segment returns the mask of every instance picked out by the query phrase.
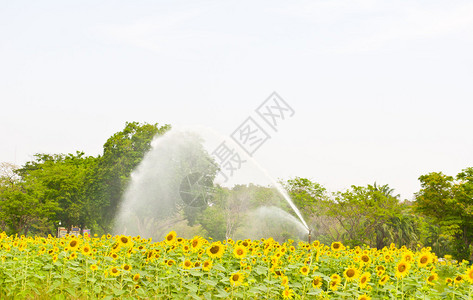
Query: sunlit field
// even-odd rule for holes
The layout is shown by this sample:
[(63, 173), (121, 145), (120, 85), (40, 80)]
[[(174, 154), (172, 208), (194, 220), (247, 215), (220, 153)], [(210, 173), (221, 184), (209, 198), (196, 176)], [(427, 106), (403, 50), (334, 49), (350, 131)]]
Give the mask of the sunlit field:
[(0, 299), (93, 299), (97, 298), (114, 299), (185, 299), (253, 299), (257, 298), (288, 299), (471, 299), (473, 276), (473, 270), (466, 261), (458, 263), (448, 258), (439, 258), (427, 248), (420, 248), (415, 251), (393, 246), (381, 250), (355, 247), (351, 249), (337, 242), (327, 245), (315, 241), (311, 243), (288, 241), (281, 244), (270, 238), (258, 240), (218, 241), (208, 240), (197, 236), (192, 239), (179, 238), (175, 232), (171, 232), (161, 241), (125, 236), (79, 237), (69, 236), (65, 238), (8, 236), (4, 233), (0, 234)]

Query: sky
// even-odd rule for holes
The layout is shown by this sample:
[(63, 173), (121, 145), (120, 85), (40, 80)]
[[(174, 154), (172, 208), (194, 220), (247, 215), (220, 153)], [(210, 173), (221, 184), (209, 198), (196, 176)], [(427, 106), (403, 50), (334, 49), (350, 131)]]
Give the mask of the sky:
[(34, 153), (74, 153), (79, 150), (89, 155), (99, 155), (108, 137), (124, 128), (127, 121), (169, 124), (176, 126), (204, 126), (229, 136), (275, 90), (294, 110), (294, 115), (282, 121), (277, 131), (268, 131), (272, 137), (252, 156), (273, 178), (305, 177), (322, 184), (330, 191), (344, 190), (352, 185), (388, 184), (405, 199), (411, 199), (419, 187), (418, 176), (439, 171), (452, 176), (473, 164), (473, 55), (473, 3), (469, 1), (385, 1), (363, 0), (256, 1), (0, 1), (0, 161), (20, 165), (33, 158)]

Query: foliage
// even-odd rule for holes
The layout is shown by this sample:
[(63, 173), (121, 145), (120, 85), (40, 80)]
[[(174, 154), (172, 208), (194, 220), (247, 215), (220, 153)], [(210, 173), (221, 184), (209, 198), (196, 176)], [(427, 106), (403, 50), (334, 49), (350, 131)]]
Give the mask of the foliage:
[(470, 259), (471, 252), (470, 247), (473, 241), (473, 168), (467, 168), (456, 176), (456, 180), (451, 176), (447, 176), (440, 172), (433, 172), (419, 177), (421, 184), (421, 189), (416, 195), (415, 207), (418, 212), (430, 217), (434, 220), (435, 223), (439, 224), (443, 234), (452, 238), (452, 246), (454, 256), (459, 259)]
[(171, 128), (168, 124), (160, 127), (156, 124), (141, 124), (137, 122), (127, 122), (125, 128), (121, 131), (116, 133), (106, 141), (103, 147), (103, 155), (99, 156), (97, 164), (93, 171), (91, 180), (87, 191), (87, 195), (90, 199), (88, 212), (93, 220), (95, 220), (99, 228), (104, 232), (111, 232), (112, 224), (118, 208), (119, 202), (128, 182), (131, 172), (141, 161), (145, 154), (151, 147), (151, 141), (157, 135), (162, 135)]

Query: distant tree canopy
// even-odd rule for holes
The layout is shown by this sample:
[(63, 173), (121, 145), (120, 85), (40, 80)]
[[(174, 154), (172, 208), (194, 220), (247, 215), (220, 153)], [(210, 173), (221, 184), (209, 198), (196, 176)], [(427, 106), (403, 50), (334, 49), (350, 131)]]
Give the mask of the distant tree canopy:
[[(301, 213), (313, 232), (312, 236), (325, 243), (340, 241), (351, 246), (366, 244), (378, 248), (388, 247), (391, 243), (407, 247), (430, 246), (438, 255), (451, 254), (458, 259), (471, 259), (473, 244), (473, 167), (465, 169), (454, 177), (436, 171), (419, 177), (421, 188), (415, 195), (415, 201), (402, 201), (389, 185), (369, 184), (365, 186), (352, 186), (346, 190), (329, 193), (322, 185), (307, 178), (296, 177), (280, 182)], [(151, 147), (151, 142), (155, 136), (163, 135), (170, 129), (170, 125), (163, 125), (132, 122), (126, 124), (123, 130), (112, 135), (104, 144), (102, 155), (88, 156), (79, 151), (74, 154), (36, 154), (32, 160), (19, 167), (8, 163), (0, 163), (0, 230), (12, 234), (54, 234), (59, 226), (70, 227), (74, 225), (92, 229), (94, 233), (111, 233), (113, 222), (133, 170), (137, 167)], [(192, 206), (182, 203), (169, 210), (169, 217), (160, 216), (152, 222), (147, 219), (140, 220), (140, 226), (163, 224), (186, 230), (190, 234), (197, 234), (221, 240), (253, 234), (283, 240), (300, 227), (290, 227), (298, 222), (296, 215), (280, 193), (273, 187), (252, 184), (235, 186), (231, 188), (212, 185), (218, 167), (210, 168), (206, 174), (205, 186), (211, 188), (213, 192), (203, 205)], [(178, 195), (182, 184), (182, 173), (189, 174), (190, 168), (181, 165), (181, 169), (172, 180)], [(194, 154), (206, 160), (211, 160), (203, 147), (192, 147), (198, 152), (187, 155), (191, 161)], [(169, 184), (160, 181), (161, 186)]]
[(142, 124), (134, 122), (126, 124), (125, 128), (108, 139), (104, 146), (104, 154), (97, 157), (86, 156), (82, 151), (75, 154), (34, 154), (34, 160), (28, 162), (20, 168), (3, 164), (0, 176), (0, 204), (1, 230), (6, 230), (10, 233), (21, 233), (26, 234), (33, 229), (35, 233), (46, 234), (54, 234), (56, 229), (59, 225), (67, 227), (73, 225), (95, 229), (101, 232), (109, 232), (112, 220), (121, 196), (126, 186), (131, 172), (139, 163), (149, 148), (154, 135), (163, 134), (171, 127), (167, 125), (159, 127), (158, 124)]
[(439, 172), (433, 172), (419, 177), (421, 184), (421, 190), (416, 195), (416, 201), (415, 205), (416, 211), (432, 219), (435, 223), (439, 225), (441, 232), (453, 242), (452, 250), (457, 257), (463, 259), (470, 259), (473, 240), (473, 168), (466, 168), (455, 177), (449, 176)]

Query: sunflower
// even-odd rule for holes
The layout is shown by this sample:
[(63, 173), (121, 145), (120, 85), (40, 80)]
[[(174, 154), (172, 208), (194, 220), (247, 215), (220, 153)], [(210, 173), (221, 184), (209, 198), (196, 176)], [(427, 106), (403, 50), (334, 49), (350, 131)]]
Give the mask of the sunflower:
[(187, 269), (191, 269), (193, 267), (193, 263), (189, 260), (187, 259), (182, 263), (182, 267), (187, 270)]
[(165, 238), (165, 242), (167, 245), (171, 245), (175, 243), (176, 241), (176, 237), (177, 235), (175, 231), (172, 231), (168, 233)]
[(244, 278), (242, 273), (238, 272), (231, 274), (230, 278), (230, 282), (232, 286), (236, 287), (242, 284)]
[(344, 276), (349, 282), (352, 281), (357, 278), (359, 274), (358, 269), (357, 269), (353, 267), (350, 267), (346, 269), (344, 273)]
[(175, 261), (171, 259), (166, 261), (166, 265), (170, 267), (171, 266), (175, 264)]
[(333, 274), (331, 277), (331, 281), (334, 281), (341, 282), (341, 276), (340, 276), (337, 274)]
[(121, 244), (118, 242), (117, 242), (113, 244), (112, 247), (111, 251), (114, 252), (118, 252), (120, 249)]
[(202, 265), (202, 269), (205, 271), (209, 271), (212, 267), (212, 261), (208, 260), (206, 260)]
[(404, 253), (402, 257), (402, 261), (403, 260), (410, 263), (414, 260), (414, 257), (412, 252), (408, 251), (409, 252)]
[(398, 278), (402, 278), (406, 276), (408, 274), (410, 267), (410, 263), (403, 261), (402, 261), (398, 263), (396, 267), (396, 272), (395, 276)]
[(212, 258), (221, 258), (223, 255), (225, 251), (224, 246), (218, 242), (213, 242), (207, 249), (207, 254)]
[(455, 284), (458, 284), (463, 282), (464, 278), (462, 275), (457, 275), (454, 279)]
[(323, 281), (321, 277), (319, 276), (315, 276), (312, 281), (312, 286), (315, 288), (321, 288), (321, 287), (323, 283)]
[(80, 240), (79, 240), (76, 238), (72, 238), (67, 244), (67, 246), (69, 250), (74, 251), (78, 250), (80, 244)]
[(281, 279), (281, 283), (283, 286), (287, 286), (289, 282), (289, 280), (287, 276), (282, 276)]
[(471, 267), (466, 271), (465, 276), (466, 280), (468, 280), (472, 285), (473, 283), (473, 266)]
[(247, 248), (241, 245), (236, 247), (235, 246), (233, 253), (236, 258), (241, 259), (245, 257), (247, 253)]
[(382, 286), (386, 284), (389, 280), (390, 279), (389, 275), (385, 275), (383, 276), (382, 276), (378, 282), (378, 284)]
[(340, 242), (333, 242), (331, 245), (332, 252), (333, 251), (338, 251), (343, 250), (343, 244)]
[(122, 269), (125, 271), (130, 271), (132, 269), (131, 265), (125, 264), (122, 266)]
[(90, 267), (90, 268), (92, 271), (96, 271), (98, 268), (99, 267), (95, 264), (92, 264)]
[(194, 252), (198, 251), (202, 245), (203, 243), (203, 241), (201, 237), (199, 236), (194, 236), (194, 237), (191, 241), (191, 250)]
[(86, 256), (91, 254), (92, 253), (92, 249), (91, 248), (88, 244), (83, 246), (81, 251), (83, 255), (87, 255)]
[(310, 270), (308, 266), (304, 266), (300, 268), (300, 273), (304, 275), (308, 275), (308, 274)]
[(330, 280), (329, 286), (332, 291), (337, 291), (340, 283), (339, 281), (332, 280), (331, 282)]
[(433, 272), (431, 275), (426, 278), (426, 282), (431, 285), (434, 285), (434, 283), (438, 278), (438, 274)]
[(283, 299), (292, 299), (294, 294), (293, 290), (288, 288), (286, 288), (282, 293)]
[(378, 271), (378, 276), (382, 275), (382, 273), (383, 275), (385, 271), (385, 267), (382, 265), (378, 265), (376, 268), (377, 273)]
[(76, 258), (77, 258), (77, 254), (78, 253), (74, 252), (70, 254), (69, 259), (72, 260)]
[(420, 267), (424, 267), (431, 262), (432, 262), (432, 257), (430, 253), (428, 252), (424, 252), (426, 253), (422, 253), (422, 254), (418, 259), (418, 266)]
[(358, 297), (358, 300), (371, 300), (371, 297), (365, 294), (361, 295)]
[(120, 273), (119, 269), (116, 267), (111, 267), (110, 270), (110, 274), (113, 276), (118, 276)]
[(361, 275), (359, 283), (359, 287), (362, 289), (365, 289), (369, 282), (371, 277), (370, 273), (366, 272)]
[(371, 261), (371, 259), (369, 255), (365, 254), (363, 254), (360, 258), (361, 261), (365, 264), (369, 264)]
[(140, 279), (140, 275), (141, 274), (138, 273), (134, 274), (134, 275), (132, 279), (132, 280), (136, 282)]
[(283, 276), (284, 274), (284, 272), (280, 270), (273, 270), (276, 277)]

